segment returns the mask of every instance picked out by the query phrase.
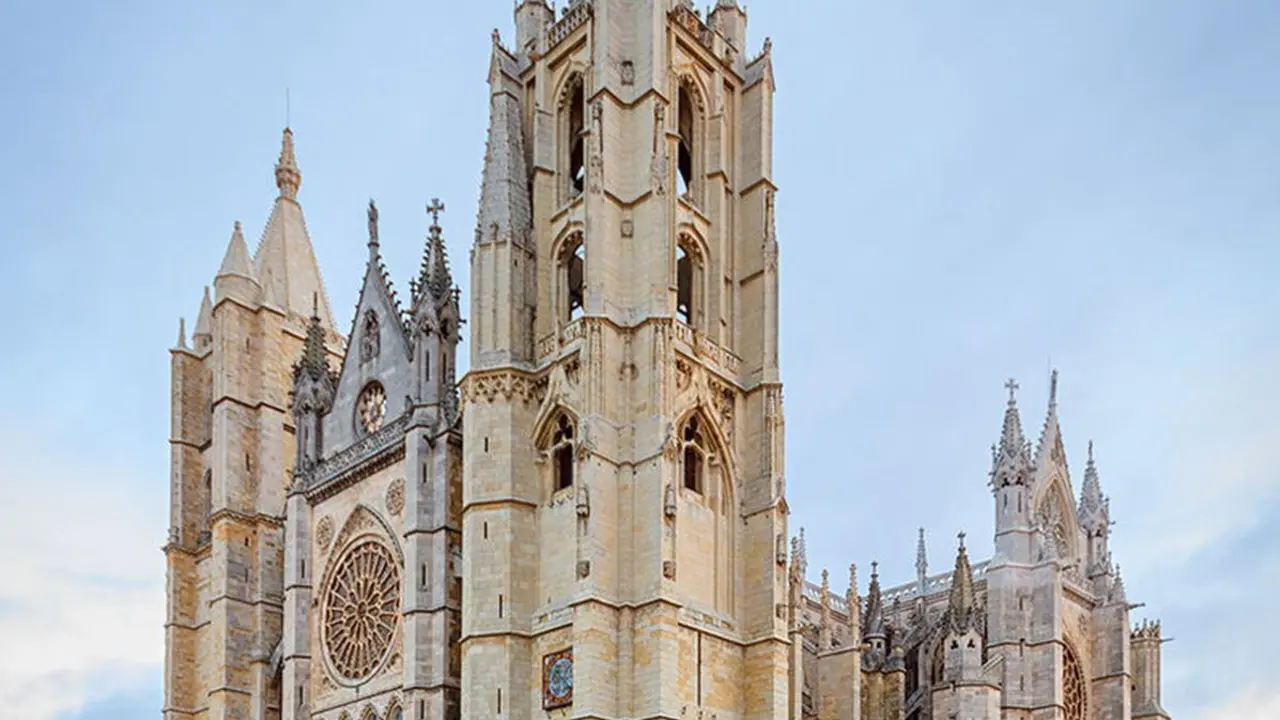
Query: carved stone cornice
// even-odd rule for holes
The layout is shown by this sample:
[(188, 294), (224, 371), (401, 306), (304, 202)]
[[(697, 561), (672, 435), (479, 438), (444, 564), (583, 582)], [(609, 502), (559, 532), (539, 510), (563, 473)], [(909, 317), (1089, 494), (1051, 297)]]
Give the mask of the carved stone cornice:
[(404, 439), (410, 423), (411, 413), (406, 413), (389, 424), (317, 464), (306, 483), (306, 494), (314, 502), (327, 498), (356, 481), (372, 474), (404, 456)]
[(546, 375), (538, 375), (515, 369), (502, 369), (489, 371), (469, 373), (460, 384), (460, 393), (463, 403), (494, 402), (499, 396), (508, 401), (519, 400), (525, 403), (540, 404), (545, 395), (548, 383)]

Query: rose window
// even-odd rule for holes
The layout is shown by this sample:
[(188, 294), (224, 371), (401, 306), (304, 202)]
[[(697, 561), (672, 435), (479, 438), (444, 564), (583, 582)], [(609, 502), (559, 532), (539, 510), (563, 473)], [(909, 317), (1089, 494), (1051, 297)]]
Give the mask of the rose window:
[(1079, 663), (1073, 651), (1069, 648), (1064, 648), (1063, 693), (1066, 720), (1084, 720), (1087, 716), (1087, 700), (1085, 683), (1083, 673)]
[(372, 383), (362, 391), (357, 401), (357, 410), (359, 425), (365, 434), (372, 434), (381, 429), (386, 414), (386, 394), (382, 386), (377, 383)]
[(339, 562), (326, 592), (323, 619), (325, 646), (331, 666), (347, 679), (362, 680), (376, 670), (390, 650), (398, 622), (400, 603), (400, 580), (397, 565), (389, 550), (379, 542), (368, 540), (354, 547)]

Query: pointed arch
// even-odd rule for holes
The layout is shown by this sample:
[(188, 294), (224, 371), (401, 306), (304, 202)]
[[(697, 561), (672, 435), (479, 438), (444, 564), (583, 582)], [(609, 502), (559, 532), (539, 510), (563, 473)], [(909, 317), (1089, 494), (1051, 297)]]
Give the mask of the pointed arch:
[(385, 720), (403, 720), (403, 712), (400, 699), (394, 696), (388, 702), (384, 715)]
[(1050, 479), (1034, 503), (1035, 513), (1034, 520), (1044, 533), (1045, 542), (1053, 544), (1057, 557), (1070, 562), (1080, 558), (1078, 538), (1080, 530), (1074, 506), (1070, 499), (1070, 493), (1060, 475), (1055, 474)]
[(568, 490), (574, 486), (577, 473), (577, 462), (576, 453), (580, 437), (580, 427), (578, 417), (563, 406), (557, 405), (554, 410), (546, 415), (537, 427), (534, 435), (536, 448), (550, 461), (550, 476), (548, 484), (548, 497), (554, 497), (557, 493)]
[(372, 704), (367, 704), (364, 708), (360, 716), (360, 720), (378, 720), (378, 715)]
[(706, 145), (706, 100), (707, 94), (698, 78), (692, 73), (686, 71), (680, 74), (675, 88), (678, 147), (677, 152), (677, 181), (684, 186), (678, 188), (678, 194), (698, 206), (702, 206), (702, 177), (704, 173)]
[(704, 389), (700, 389), (694, 404), (677, 417), (676, 428), (682, 443), (684, 428), (689, 419), (700, 415), (702, 426), (712, 439), (711, 444), (716, 456), (716, 461), (724, 468), (730, 492), (736, 495), (736, 481), (737, 475), (733, 457), (729, 450), (730, 446), (728, 439), (716, 419), (714, 407), (706, 396)]
[(365, 504), (359, 504), (351, 511), (343, 522), (332, 546), (333, 550), (331, 557), (339, 557), (350, 546), (362, 538), (372, 535), (385, 542), (396, 556), (398, 562), (403, 566), (403, 553), (397, 541), (397, 535), (391, 524), (374, 510)]
[(560, 328), (580, 318), (585, 308), (586, 272), (586, 254), (585, 235), (580, 225), (575, 225), (566, 229), (552, 245), (551, 266), (555, 269), (552, 285), (554, 314), (556, 327)]
[(580, 67), (575, 65), (564, 72), (556, 91), (557, 154), (560, 178), (561, 204), (581, 196), (585, 190), (586, 176), (586, 98), (585, 71)]
[(1088, 684), (1079, 657), (1069, 643), (1063, 643), (1062, 682), (1063, 694), (1064, 720), (1085, 720), (1089, 717), (1088, 712)]
[(677, 290), (676, 305), (676, 316), (690, 327), (701, 330), (706, 330), (706, 310), (708, 303), (707, 279), (710, 256), (709, 249), (706, 243), (697, 232), (690, 228), (682, 228), (678, 233), (673, 260), (674, 264), (673, 271)]

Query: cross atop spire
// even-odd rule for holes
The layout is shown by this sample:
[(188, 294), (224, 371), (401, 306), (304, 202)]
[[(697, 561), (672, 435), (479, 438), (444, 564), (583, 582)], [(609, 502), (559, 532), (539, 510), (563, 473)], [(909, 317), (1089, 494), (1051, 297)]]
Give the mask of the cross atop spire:
[(963, 531), (958, 533), (959, 547), (960, 550), (965, 550), (965, 540), (968, 534)]
[(439, 227), (439, 216), (441, 212), (445, 211), (446, 207), (438, 198), (433, 198), (427, 207), (427, 211), (432, 217), (432, 227), (435, 228)]
[(1011, 407), (1016, 405), (1016, 391), (1021, 388), (1014, 378), (1010, 378), (1005, 384), (1004, 386), (1009, 392), (1009, 398), (1008, 402)]

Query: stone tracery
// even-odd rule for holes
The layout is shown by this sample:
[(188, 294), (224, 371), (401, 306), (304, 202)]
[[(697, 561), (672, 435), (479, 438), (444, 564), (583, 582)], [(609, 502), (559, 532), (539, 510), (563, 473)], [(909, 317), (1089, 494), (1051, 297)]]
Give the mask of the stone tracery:
[(400, 598), (400, 579), (397, 564), (390, 551), (380, 542), (371, 539), (359, 543), (346, 553), (339, 562), (328, 585), (324, 600), (323, 621), (325, 648), (331, 666), (345, 679), (355, 681), (365, 679), (381, 665), (391, 647), (398, 621)]

